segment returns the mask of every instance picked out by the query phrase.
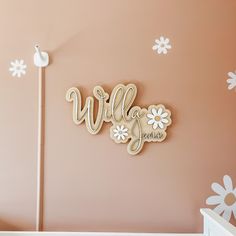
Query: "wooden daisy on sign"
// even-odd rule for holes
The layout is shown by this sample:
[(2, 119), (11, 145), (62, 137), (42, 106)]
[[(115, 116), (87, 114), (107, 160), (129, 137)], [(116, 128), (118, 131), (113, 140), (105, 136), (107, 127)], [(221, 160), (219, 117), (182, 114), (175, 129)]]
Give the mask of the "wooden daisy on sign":
[(119, 126), (118, 124), (115, 129), (113, 129), (114, 134), (113, 137), (117, 139), (117, 142), (121, 142), (124, 141), (122, 142), (126, 141), (126, 139), (128, 135), (128, 128), (127, 128), (123, 125)]
[(148, 113), (147, 116), (149, 118), (148, 123), (150, 126), (151, 124), (154, 130), (155, 128), (155, 130), (159, 127), (160, 129), (164, 129), (164, 128), (169, 122), (170, 121), (166, 118), (170, 115), (161, 107), (157, 109), (153, 108), (151, 109), (151, 113)]

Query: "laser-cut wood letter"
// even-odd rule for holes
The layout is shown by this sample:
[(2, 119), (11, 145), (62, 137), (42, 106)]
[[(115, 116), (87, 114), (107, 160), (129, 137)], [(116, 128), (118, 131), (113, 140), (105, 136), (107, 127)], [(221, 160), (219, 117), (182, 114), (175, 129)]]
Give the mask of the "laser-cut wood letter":
[[(137, 106), (132, 106), (133, 103), (137, 94), (137, 87), (133, 84), (124, 85), (119, 83), (113, 90), (109, 100), (109, 94), (105, 92), (103, 88), (99, 86), (96, 86), (93, 91), (94, 96), (91, 96), (87, 97), (84, 107), (82, 109), (82, 101), (81, 94), (78, 88), (73, 87), (68, 90), (66, 94), (66, 100), (69, 102), (73, 102), (73, 121), (77, 124), (81, 124), (84, 120), (88, 131), (92, 134), (97, 134), (100, 130), (102, 128), (103, 122), (111, 122), (112, 126), (110, 129), (110, 137), (117, 143), (125, 143), (129, 141), (127, 148), (128, 153), (134, 155), (140, 152), (145, 142), (162, 142), (166, 137), (166, 129), (171, 123), (171, 113), (163, 104), (154, 105), (150, 105), (148, 109)], [(98, 110), (95, 120), (94, 118), (94, 97), (95, 97), (98, 102)]]

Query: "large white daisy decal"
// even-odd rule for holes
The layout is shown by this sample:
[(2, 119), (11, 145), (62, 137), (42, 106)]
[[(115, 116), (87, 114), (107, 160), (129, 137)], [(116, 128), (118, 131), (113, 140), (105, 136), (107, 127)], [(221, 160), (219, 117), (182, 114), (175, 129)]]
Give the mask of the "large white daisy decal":
[(14, 78), (16, 75), (19, 79), (22, 75), (26, 74), (26, 67), (27, 67), (25, 63), (24, 65), (24, 60), (17, 60), (13, 61), (9, 64), (11, 64), (11, 68), (10, 66), (9, 70)]
[(171, 45), (169, 44), (170, 40), (168, 38), (164, 38), (162, 35), (160, 38), (155, 40), (155, 44), (152, 48), (155, 52), (156, 50), (158, 54), (167, 54), (168, 50), (171, 49)]
[(152, 125), (153, 129), (157, 129), (159, 127), (160, 129), (164, 129), (167, 125), (169, 122), (170, 121), (166, 118), (170, 115), (161, 107), (159, 108), (152, 108), (150, 113), (147, 114), (147, 118), (149, 119), (147, 123), (150, 125)]
[(212, 189), (217, 195), (211, 196), (205, 202), (209, 205), (217, 205), (214, 209), (214, 211), (220, 215), (223, 215), (221, 216), (229, 222), (232, 214), (233, 213), (235, 220), (236, 218), (236, 187), (234, 190), (233, 188), (232, 179), (227, 175), (223, 176), (224, 187), (217, 183), (213, 183), (211, 187)]
[(113, 130), (114, 136), (119, 142), (121, 139), (124, 141), (128, 135), (128, 128), (124, 128), (126, 127), (123, 125), (119, 126), (118, 124), (116, 127), (117, 128)]
[(236, 71), (235, 73), (231, 72), (228, 72), (228, 77), (230, 78), (227, 79), (228, 87), (229, 90), (234, 89), (232, 88), (236, 87)]

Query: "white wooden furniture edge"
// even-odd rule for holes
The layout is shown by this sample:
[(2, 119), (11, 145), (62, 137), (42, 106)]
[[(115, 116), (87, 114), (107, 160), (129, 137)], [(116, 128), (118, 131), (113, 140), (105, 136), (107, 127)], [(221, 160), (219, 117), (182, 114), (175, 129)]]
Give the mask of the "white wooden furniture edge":
[(204, 236), (216, 236), (214, 235), (221, 236), (236, 236), (236, 227), (235, 227), (213, 211), (209, 209), (200, 209), (200, 211), (204, 218)]
[(201, 209), (200, 211), (204, 218), (204, 233), (202, 234), (192, 233), (194, 234), (185, 233), (187, 234), (175, 233), (125, 233), (105, 232), (45, 232), (15, 231), (0, 231), (0, 236), (236, 236), (236, 228), (214, 212), (212, 210), (208, 209)]

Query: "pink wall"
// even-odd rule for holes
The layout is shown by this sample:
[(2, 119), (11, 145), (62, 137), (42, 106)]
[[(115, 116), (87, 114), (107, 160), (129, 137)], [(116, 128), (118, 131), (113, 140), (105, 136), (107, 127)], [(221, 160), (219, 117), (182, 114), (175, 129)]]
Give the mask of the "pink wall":
[[(33, 65), (34, 43), (39, 42), (43, 48), (50, 52), (52, 62), (46, 73), (46, 128), (45, 161), (45, 207), (44, 230), (92, 231), (179, 232), (201, 232), (202, 219), (199, 213), (199, 208), (204, 207), (206, 198), (213, 193), (210, 187), (213, 181), (222, 182), (223, 174), (229, 174), (236, 182), (235, 160), (236, 134), (236, 92), (227, 90), (227, 72), (236, 69), (236, 2), (232, 0), (225, 1), (221, 0), (196, 1), (182, 0), (151, 0), (147, 1), (123, 0), (21, 0), (0, 0), (0, 28), (2, 32), (0, 42), (0, 132), (0, 184), (1, 188), (0, 201), (0, 230), (33, 230), (35, 225), (36, 182), (37, 106), (37, 70)], [(173, 125), (168, 129), (168, 139), (162, 144), (146, 144), (141, 154), (136, 157), (130, 156), (126, 150), (126, 145), (116, 144), (109, 137), (109, 124), (106, 124), (98, 135), (94, 136), (88, 133), (84, 125), (75, 126), (71, 116), (72, 106), (64, 100), (67, 89), (73, 86), (78, 86), (82, 89), (83, 97), (91, 95), (94, 86), (102, 85), (109, 93), (116, 84), (134, 82), (138, 88), (138, 95), (135, 104), (146, 107), (151, 104), (164, 103), (172, 112)], [(10, 61), (18, 58), (24, 59), (28, 66), (26, 75), (20, 79), (12, 78), (8, 71)], [(172, 49), (167, 55), (159, 55), (152, 50), (154, 40), (163, 34), (171, 39)]]

